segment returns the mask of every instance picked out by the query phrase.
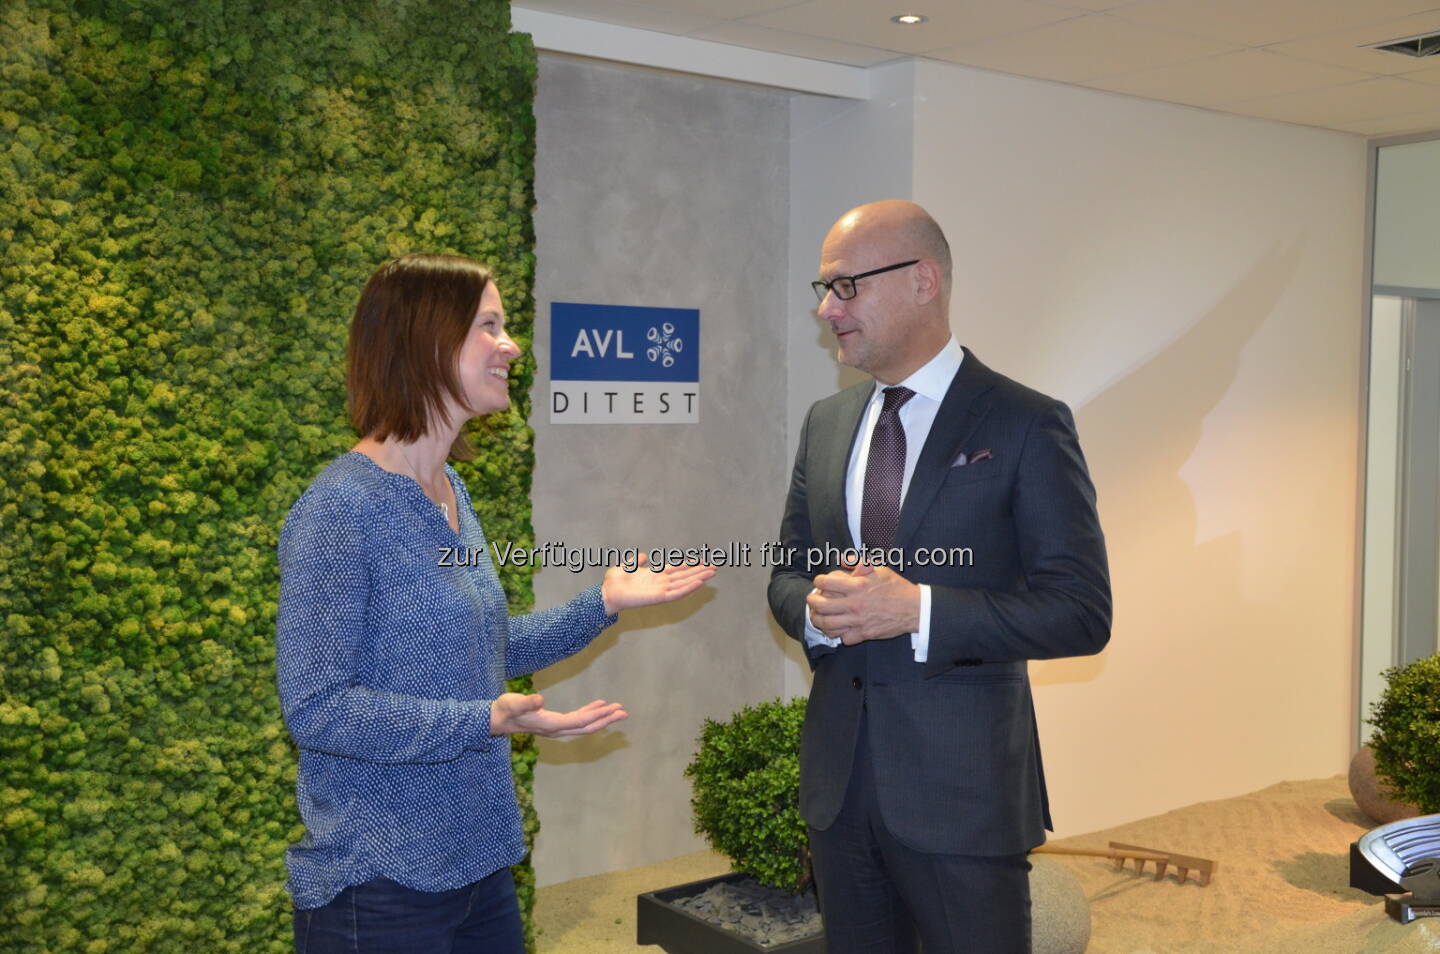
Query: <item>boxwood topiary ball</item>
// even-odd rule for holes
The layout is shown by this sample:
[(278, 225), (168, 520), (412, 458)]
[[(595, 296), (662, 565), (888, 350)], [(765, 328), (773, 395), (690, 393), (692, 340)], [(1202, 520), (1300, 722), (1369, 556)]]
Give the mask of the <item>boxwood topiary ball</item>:
[(1440, 812), (1440, 656), (1431, 656), (1386, 671), (1387, 689), (1373, 706), (1369, 721), (1377, 728), (1369, 742), (1374, 754), (1376, 776), (1394, 797), (1416, 805), (1422, 813)]
[(693, 780), (692, 805), (695, 829), (716, 850), (730, 857), (736, 868), (765, 885), (798, 894), (809, 882), (808, 832), (799, 812), (799, 749), (806, 699), (798, 698), (786, 703), (779, 699), (740, 709), (729, 722), (704, 721), (696, 756), (684, 773)]

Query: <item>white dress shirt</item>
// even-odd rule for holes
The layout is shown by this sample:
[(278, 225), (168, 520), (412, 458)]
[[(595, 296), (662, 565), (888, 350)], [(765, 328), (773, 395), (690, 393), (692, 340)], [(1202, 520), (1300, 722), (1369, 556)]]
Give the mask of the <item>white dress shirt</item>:
[[(964, 352), (952, 336), (940, 351), (926, 364), (898, 384), (915, 392), (914, 396), (903, 405), (898, 413), (906, 438), (906, 450), (901, 501), (902, 508), (918, 460), (941, 404), (963, 360)], [(862, 417), (862, 421), (848, 463), (846, 482), (846, 504), (848, 525), (852, 538), (859, 547), (861, 539), (860, 527), (865, 477), (872, 434), (883, 405), (883, 389), (888, 386), (877, 381)], [(930, 626), (931, 591), (928, 585), (920, 584), (919, 631), (909, 634), (915, 662), (920, 663), (927, 661)], [(808, 605), (805, 614), (805, 638), (808, 645), (840, 646), (840, 639), (826, 636), (812, 625)]]

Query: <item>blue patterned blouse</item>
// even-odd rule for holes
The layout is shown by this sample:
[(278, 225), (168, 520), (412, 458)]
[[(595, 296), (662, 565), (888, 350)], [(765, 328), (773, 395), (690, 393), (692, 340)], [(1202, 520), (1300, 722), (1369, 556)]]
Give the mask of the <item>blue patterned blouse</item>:
[(490, 701), (504, 691), (504, 678), (530, 673), (579, 651), (616, 618), (605, 614), (599, 585), (553, 610), (511, 618), (465, 486), (452, 468), (445, 468), (459, 503), (459, 536), (412, 478), (386, 471), (360, 452), (349, 452), (330, 463), (293, 506), (278, 541), (281, 582), (277, 622), (277, 671), (284, 719), (299, 748), (297, 797), (306, 835), (287, 850), (288, 888), (297, 909), (321, 907), (347, 886), (382, 875), (414, 889), (436, 891), (459, 888), (523, 858), (524, 846), (509, 762), (509, 739), (489, 735)]

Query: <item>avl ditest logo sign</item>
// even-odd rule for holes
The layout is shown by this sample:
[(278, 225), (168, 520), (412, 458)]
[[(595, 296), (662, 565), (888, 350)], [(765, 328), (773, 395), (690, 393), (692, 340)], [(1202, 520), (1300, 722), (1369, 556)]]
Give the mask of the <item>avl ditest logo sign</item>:
[(550, 423), (698, 423), (699, 401), (699, 310), (583, 304), (555, 302), (551, 306), (551, 376)]

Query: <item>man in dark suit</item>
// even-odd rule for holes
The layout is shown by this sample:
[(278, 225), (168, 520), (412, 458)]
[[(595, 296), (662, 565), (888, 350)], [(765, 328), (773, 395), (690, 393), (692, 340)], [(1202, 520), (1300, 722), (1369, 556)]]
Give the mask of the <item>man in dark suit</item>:
[(949, 330), (950, 253), (941, 229), (922, 208), (909, 202), (887, 201), (854, 208), (831, 228), (822, 248), (819, 314), (836, 334), (840, 361), (875, 377), (812, 406), (801, 434), (768, 596), (775, 618), (805, 649), (814, 673), (801, 747), (801, 813), (808, 824), (829, 954), (914, 952), (918, 938), (927, 954), (1025, 954), (1031, 949), (1027, 855), (1051, 826), (1025, 661), (1100, 652), (1109, 638), (1111, 606), (1104, 542), (1071, 414), (1064, 405), (992, 371), (954, 342)]

